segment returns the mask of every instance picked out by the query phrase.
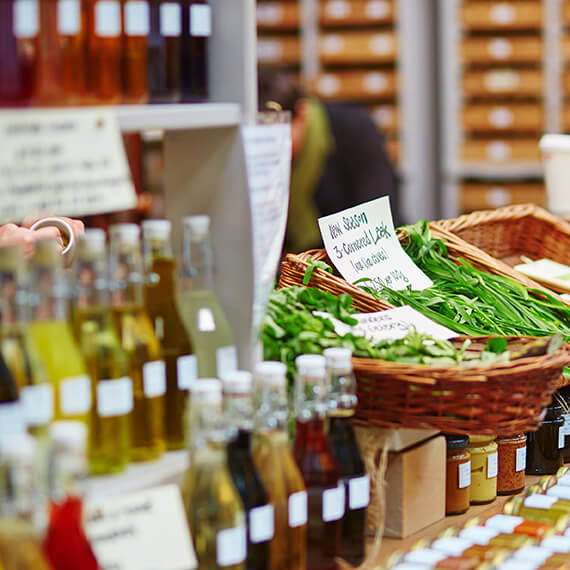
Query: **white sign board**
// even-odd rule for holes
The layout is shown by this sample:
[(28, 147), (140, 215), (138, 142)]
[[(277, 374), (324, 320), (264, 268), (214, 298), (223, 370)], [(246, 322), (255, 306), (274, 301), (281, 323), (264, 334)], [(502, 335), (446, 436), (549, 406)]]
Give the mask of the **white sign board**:
[(409, 287), (415, 290), (422, 290), (432, 285), (431, 281), (413, 262), (402, 248), (396, 235), (391, 213), (389, 197), (385, 196), (335, 214), (320, 218), (318, 221), (323, 242), (329, 257), (341, 275), (350, 283), (363, 279), (370, 279), (369, 283), (362, 284), (380, 290), (384, 287), (399, 290)]
[(95, 109), (45, 110), (0, 111), (0, 222), (18, 221), (26, 217), (44, 214), (78, 216), (128, 209), (136, 206), (136, 197), (116, 118), (109, 109)]

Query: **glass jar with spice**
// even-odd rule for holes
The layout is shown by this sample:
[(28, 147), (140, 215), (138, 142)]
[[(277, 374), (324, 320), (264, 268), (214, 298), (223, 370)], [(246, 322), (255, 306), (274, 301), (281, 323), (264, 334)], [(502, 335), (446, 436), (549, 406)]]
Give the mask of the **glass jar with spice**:
[(526, 472), (530, 475), (543, 475), (554, 474), (563, 464), (563, 459), (560, 449), (560, 429), (564, 424), (564, 419), (562, 413), (562, 408), (559, 404), (553, 403), (547, 408), (546, 416), (537, 432), (531, 432), (527, 433), (527, 455)]
[(470, 500), (471, 504), (483, 504), (492, 502), (496, 498), (497, 494), (498, 456), (498, 447), (494, 435), (469, 435), (469, 451), (471, 455), (471, 477)]
[(446, 515), (455, 515), (463, 513), (468, 510), (470, 503), (471, 463), (471, 456), (467, 448), (469, 441), (468, 436), (452, 435), (446, 435), (447, 449), (446, 480)]
[(516, 494), (523, 490), (525, 485), (526, 451), (526, 436), (524, 433), (506, 437), (497, 438), (498, 452), (498, 468), (497, 491), (497, 495), (505, 495)]

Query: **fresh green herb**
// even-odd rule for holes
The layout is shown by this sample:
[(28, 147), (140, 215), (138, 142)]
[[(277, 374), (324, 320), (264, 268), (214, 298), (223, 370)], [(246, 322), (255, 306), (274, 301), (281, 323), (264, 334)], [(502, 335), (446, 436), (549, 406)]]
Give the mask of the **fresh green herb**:
[(309, 259), (307, 268), (303, 277), (302, 281), (303, 285), (308, 285), (312, 276), (313, 272), (316, 268), (322, 269), (332, 274), (333, 270), (331, 266), (322, 261), (316, 261), (312, 259)]

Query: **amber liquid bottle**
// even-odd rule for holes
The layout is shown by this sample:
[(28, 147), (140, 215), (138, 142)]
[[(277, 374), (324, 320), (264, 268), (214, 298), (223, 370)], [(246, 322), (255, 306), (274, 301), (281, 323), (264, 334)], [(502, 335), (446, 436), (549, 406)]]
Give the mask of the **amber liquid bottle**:
[(37, 75), (35, 103), (40, 106), (49, 106), (64, 105), (62, 78), (62, 55), (59, 44), (58, 19), (58, 10), (61, 4), (53, 0), (39, 1), (39, 44), (37, 60)]
[(123, 32), (122, 72), (123, 86), (123, 103), (140, 104), (147, 102), (148, 98), (147, 63), (147, 39), (149, 34), (150, 20), (149, 3), (145, 0), (122, 0)]
[(324, 423), (327, 412), (327, 403), (325, 371), (325, 358), (319, 355), (303, 355), (296, 359), (298, 373), (295, 384), (296, 437), (294, 445), (294, 455), (304, 480), (307, 489), (309, 506), (309, 516), (307, 550), (307, 570), (333, 570), (337, 568), (336, 557), (340, 555), (342, 538), (342, 521), (345, 510), (345, 494), (339, 467), (326, 434)]
[(185, 414), (191, 385), (198, 377), (197, 360), (185, 328), (179, 315), (176, 302), (175, 261), (172, 253), (170, 237), (171, 233), (171, 223), (167, 220), (148, 220), (143, 222), (143, 239), (146, 276), (144, 290), (144, 303), (145, 309), (152, 322), (156, 335), (161, 342), (166, 366), (166, 382), (164, 429), (168, 449), (175, 450), (184, 448), (186, 443), (185, 430)]

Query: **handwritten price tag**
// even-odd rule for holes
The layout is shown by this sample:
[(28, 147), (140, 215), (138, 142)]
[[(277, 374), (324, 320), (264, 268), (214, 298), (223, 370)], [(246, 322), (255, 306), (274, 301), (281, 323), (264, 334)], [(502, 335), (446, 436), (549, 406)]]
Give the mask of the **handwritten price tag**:
[(318, 221), (324, 245), (330, 258), (341, 275), (350, 283), (363, 279), (371, 280), (366, 285), (380, 290), (384, 287), (400, 290), (409, 287), (415, 290), (422, 290), (432, 285), (431, 281), (413, 262), (403, 250), (395, 233), (391, 212), (389, 198), (386, 196), (320, 219)]

